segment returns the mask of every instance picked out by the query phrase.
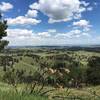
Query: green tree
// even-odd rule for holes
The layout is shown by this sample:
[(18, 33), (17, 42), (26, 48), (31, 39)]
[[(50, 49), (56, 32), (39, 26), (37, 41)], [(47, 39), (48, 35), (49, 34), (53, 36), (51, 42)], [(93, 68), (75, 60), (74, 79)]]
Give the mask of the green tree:
[(90, 58), (88, 62), (88, 66), (89, 66), (87, 70), (87, 83), (95, 85), (99, 85), (100, 83), (100, 57), (99, 57), (94, 56)]
[[(8, 27), (7, 25), (7, 21), (2, 18), (1, 13), (0, 14), (0, 52), (7, 46), (9, 42), (5, 40), (3, 40), (3, 37), (7, 36), (7, 31), (6, 31)], [(7, 65), (3, 65), (4, 72), (5, 70), (6, 72), (6, 66)], [(2, 59), (4, 63), (5, 61), (5, 64), (6, 64), (5, 58), (7, 58), (6, 57), (3, 59)]]
[(9, 42), (5, 40), (3, 40), (3, 37), (7, 36), (7, 31), (6, 31), (8, 27), (7, 25), (7, 21), (2, 19), (1, 13), (0, 15), (0, 51), (4, 49), (8, 44)]

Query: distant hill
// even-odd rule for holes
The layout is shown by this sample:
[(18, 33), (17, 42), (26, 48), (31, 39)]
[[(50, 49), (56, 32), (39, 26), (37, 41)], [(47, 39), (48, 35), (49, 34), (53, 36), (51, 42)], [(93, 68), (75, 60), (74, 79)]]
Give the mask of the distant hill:
[(75, 48), (73, 47), (78, 48), (76, 47), (84, 48), (82, 47), (87, 48), (93, 48), (100, 47), (100, 45), (68, 45), (64, 46), (66, 45), (62, 46), (58, 45), (59, 46), (55, 45), (51, 46), (53, 45), (49, 46), (50, 45), (41, 45), (39, 46), (8, 46), (8, 48)]

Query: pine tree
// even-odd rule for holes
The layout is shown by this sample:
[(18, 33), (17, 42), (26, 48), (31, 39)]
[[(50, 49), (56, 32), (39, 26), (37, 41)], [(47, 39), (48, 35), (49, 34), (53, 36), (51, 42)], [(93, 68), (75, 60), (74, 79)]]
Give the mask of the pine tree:
[(9, 42), (5, 40), (3, 40), (3, 37), (7, 36), (7, 31), (6, 31), (8, 27), (7, 25), (7, 21), (2, 19), (1, 13), (0, 15), (0, 51), (4, 49), (8, 44)]

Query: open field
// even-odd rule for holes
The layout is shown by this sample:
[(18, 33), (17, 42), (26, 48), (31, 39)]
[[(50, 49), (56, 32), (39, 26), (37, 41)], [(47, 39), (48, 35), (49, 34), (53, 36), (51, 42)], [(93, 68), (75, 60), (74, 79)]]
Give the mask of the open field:
[[(91, 83), (88, 83), (87, 78), (87, 70), (89, 67), (89, 59), (92, 59), (92, 57), (96, 57), (98, 58), (100, 57), (100, 53), (87, 51), (84, 50), (74, 51), (62, 49), (50, 49), (44, 48), (46, 49), (11, 49), (0, 53), (0, 80), (0, 100), (46, 100), (50, 99), (59, 100), (100, 100), (100, 84), (94, 84), (95, 80), (95, 77), (92, 85), (92, 78), (89, 82), (91, 81)], [(96, 61), (94, 66), (98, 66), (97, 63), (99, 64), (100, 63)], [(4, 67), (5, 68), (7, 69), (5, 71)]]

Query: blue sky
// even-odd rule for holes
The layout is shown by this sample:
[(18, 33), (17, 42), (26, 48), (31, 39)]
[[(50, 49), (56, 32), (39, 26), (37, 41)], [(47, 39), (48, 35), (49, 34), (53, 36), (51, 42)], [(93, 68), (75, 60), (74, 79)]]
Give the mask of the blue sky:
[(98, 0), (0, 0), (0, 11), (2, 12), (3, 18), (5, 18), (8, 22), (8, 26), (9, 26), (7, 30), (8, 36), (3, 39), (7, 39), (10, 43), (9, 45), (67, 45), (71, 44), (72, 45), (95, 44), (99, 44), (100, 38), (100, 1)]

